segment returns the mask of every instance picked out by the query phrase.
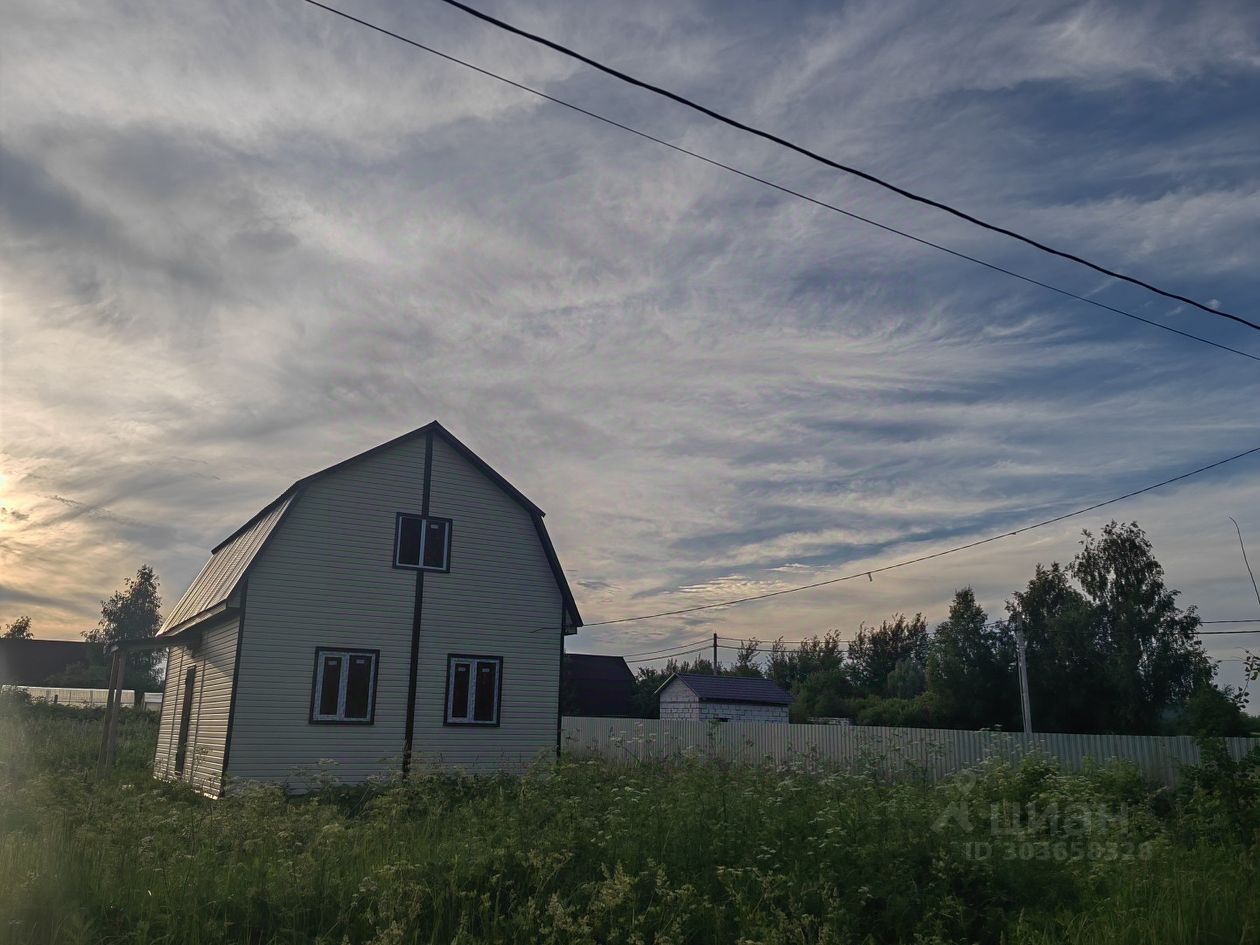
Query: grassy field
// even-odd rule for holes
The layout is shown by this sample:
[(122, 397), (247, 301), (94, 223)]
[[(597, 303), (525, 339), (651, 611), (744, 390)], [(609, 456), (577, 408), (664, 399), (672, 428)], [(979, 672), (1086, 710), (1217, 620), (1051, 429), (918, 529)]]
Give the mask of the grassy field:
[(628, 768), (572, 760), (522, 778), (470, 779), (429, 777), (353, 791), (328, 788), (298, 801), (261, 788), (215, 803), (149, 777), (156, 722), (146, 715), (129, 715), (121, 732), (119, 768), (103, 783), (91, 777), (101, 722), (95, 714), (7, 702), (0, 706), (0, 942), (6, 943), (430, 943), (956, 943), (1248, 943), (1260, 940), (1260, 767), (1218, 762), (1193, 771), (1180, 792), (1151, 791), (1132, 770), (1112, 768), (1066, 777), (1044, 762), (989, 766), (943, 785), (891, 784), (860, 776), (737, 768), (701, 760)]

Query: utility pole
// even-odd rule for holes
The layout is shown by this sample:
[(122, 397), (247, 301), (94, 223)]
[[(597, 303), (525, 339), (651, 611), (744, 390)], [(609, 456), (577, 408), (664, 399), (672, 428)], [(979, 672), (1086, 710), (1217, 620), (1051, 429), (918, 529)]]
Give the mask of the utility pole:
[(713, 663), (713, 675), (719, 675), (718, 668), (718, 635), (714, 632), (712, 641)]
[(1018, 660), (1018, 671), (1021, 699), (1021, 711), (1024, 733), (1029, 734), (1033, 733), (1029, 696), (1026, 657), (1026, 641), (1022, 630), (1015, 630)]

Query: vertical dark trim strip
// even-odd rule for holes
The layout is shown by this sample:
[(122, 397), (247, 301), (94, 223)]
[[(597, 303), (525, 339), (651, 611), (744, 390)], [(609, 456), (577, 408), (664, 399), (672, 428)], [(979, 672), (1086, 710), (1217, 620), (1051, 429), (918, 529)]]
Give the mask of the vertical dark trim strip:
[[(405, 777), (410, 770), (413, 751), (420, 639), (422, 619), (425, 571), (417, 569), (413, 614), (408, 686), (402, 766), (402, 772)], [(434, 441), (433, 431), (431, 426), (425, 433), (425, 458), (422, 489), (422, 517), (429, 514)]]
[(242, 583), (239, 609), (237, 637), (234, 657), (228, 719), (227, 723), (220, 779), (219, 795), (224, 793), (230, 754), (237, 697), (241, 659), (241, 652), (243, 645), (247, 609), (248, 579), (248, 569)]
[(562, 599), (560, 627), (559, 665), (557, 695), (556, 732), (556, 757), (558, 762), (561, 756), (562, 736), (562, 726), (564, 687), (565, 646), (565, 629), (567, 613), (567, 606)]

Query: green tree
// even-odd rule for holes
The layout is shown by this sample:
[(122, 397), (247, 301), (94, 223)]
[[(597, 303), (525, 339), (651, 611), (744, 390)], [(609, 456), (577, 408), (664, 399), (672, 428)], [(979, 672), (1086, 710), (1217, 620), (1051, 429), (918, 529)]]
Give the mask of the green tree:
[(1031, 705), (1035, 727), (1043, 731), (1086, 732), (1100, 731), (1097, 698), (1106, 689), (1105, 653), (1094, 631), (1089, 601), (1072, 585), (1069, 573), (1056, 562), (1048, 568), (1038, 564), (1025, 590), (1014, 594), (1012, 600), (1007, 602), (1008, 625), (1013, 632), (1022, 631), (1026, 639)]
[(878, 628), (860, 628), (856, 638), (849, 647), (848, 656), (851, 677), (856, 686), (866, 694), (883, 696), (888, 694), (888, 678), (900, 662), (909, 661), (921, 666), (925, 664), (929, 643), (929, 636), (926, 622), (920, 613), (911, 618), (899, 613), (892, 620), (884, 620)]
[(927, 669), (928, 689), (933, 694), (942, 726), (962, 728), (1011, 727), (1018, 713), (1018, 686), (1013, 639), (1009, 629), (1003, 625), (989, 625), (987, 615), (977, 602), (972, 589), (968, 587), (957, 591), (950, 608), (948, 618), (937, 627), (930, 650)]
[(810, 718), (846, 718), (852, 716), (852, 701), (857, 694), (845, 668), (839, 666), (813, 671), (799, 681), (794, 688), (793, 695), (794, 699), (790, 712), (794, 722), (805, 722)]
[(815, 673), (828, 672), (842, 669), (845, 664), (845, 645), (838, 630), (832, 629), (822, 635), (806, 639), (791, 650), (780, 637), (770, 647), (765, 675), (782, 688), (791, 692)]
[(721, 670), (725, 674), (747, 677), (762, 677), (763, 673), (757, 662), (761, 646), (759, 639), (753, 638), (742, 643), (737, 653), (733, 667)]
[(1247, 699), (1245, 691), (1226, 686), (1222, 689), (1209, 685), (1200, 688), (1190, 695), (1179, 713), (1174, 728), (1180, 734), (1204, 736), (1246, 736), (1252, 734), (1257, 723), (1244, 712)]
[(1212, 667), (1196, 634), (1200, 621), (1193, 607), (1184, 612), (1176, 606), (1177, 592), (1168, 589), (1148, 538), (1136, 523), (1122, 525), (1112, 521), (1097, 538), (1085, 531), (1081, 550), (1066, 570), (1056, 563), (1048, 569), (1038, 565), (1029, 586), (1007, 603), (1010, 629), (1025, 632), (1033, 721), (1042, 731), (1144, 733), (1158, 732), (1170, 715), (1175, 715), (1197, 689), (1211, 685)]
[[(101, 619), (97, 627), (84, 633), (86, 641), (99, 644), (105, 649), (122, 641), (154, 638), (161, 625), (161, 599), (158, 593), (159, 582), (153, 568), (146, 564), (139, 568), (134, 578), (127, 579), (124, 588), (115, 592), (108, 600), (102, 602)], [(157, 663), (160, 655), (157, 650), (131, 650), (128, 655), (124, 682), (128, 688), (143, 689), (158, 689), (161, 685), (157, 675)]]
[(31, 628), (31, 617), (23, 615), (19, 617), (7, 626), (2, 636), (4, 639), (32, 639)]
[(1111, 521), (1096, 538), (1085, 530), (1081, 550), (1072, 563), (1072, 573), (1092, 602), (1092, 623), (1106, 653), (1107, 678), (1113, 695), (1110, 724), (1118, 731), (1150, 731), (1169, 708), (1183, 705), (1196, 690), (1211, 684), (1213, 669), (1197, 634), (1201, 622), (1193, 606), (1184, 612), (1176, 606), (1177, 592), (1165, 587), (1163, 570), (1155, 558), (1151, 543), (1137, 523), (1121, 524)]
[(927, 687), (927, 679), (925, 667), (914, 659), (907, 658), (899, 661), (888, 675), (886, 688), (889, 697), (899, 699), (912, 699), (923, 693)]

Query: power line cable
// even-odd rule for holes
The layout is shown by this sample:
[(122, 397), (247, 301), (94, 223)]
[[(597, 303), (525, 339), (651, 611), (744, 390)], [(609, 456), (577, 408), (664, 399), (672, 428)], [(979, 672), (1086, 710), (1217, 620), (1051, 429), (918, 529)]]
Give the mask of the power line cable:
[(641, 657), (651, 656), (655, 654), (662, 654), (667, 655), (673, 650), (688, 651), (697, 646), (701, 646), (708, 645), (710, 639), (706, 637), (697, 641), (679, 644), (659, 649), (645, 651), (627, 654), (622, 658)]
[[(638, 663), (677, 658), (688, 655), (695, 648), (703, 649), (712, 645), (705, 639), (695, 643), (678, 645), (678, 653), (665, 653), (661, 651), (648, 651), (644, 653), (628, 654), (622, 658), (628, 663)], [(817, 637), (813, 639), (788, 641), (778, 640), (758, 641), (760, 651), (769, 652), (775, 645), (790, 650), (814, 645), (825, 637)], [(753, 638), (744, 639), (718, 636), (719, 641), (731, 641), (718, 643), (718, 648), (731, 651), (741, 651)], [(1207, 631), (1199, 630), (1198, 635), (1225, 635), (1259, 633), (1260, 631), (1247, 630), (1237, 631)], [(842, 650), (848, 652), (857, 641), (853, 640), (836, 640)], [(1200, 621), (1206, 623), (1259, 622), (1255, 621)], [(987, 629), (1000, 626), (1002, 622), (984, 624)], [(654, 652), (662, 655), (651, 656)]]
[(644, 139), (661, 145), (674, 151), (801, 200), (993, 271), (1003, 274), (1062, 296), (1255, 361), (1260, 361), (1260, 356), (1182, 330), (1054, 285), (853, 212), (683, 147), (496, 73), (315, 0), (302, 1), (465, 68)]
[(1241, 624), (1260, 623), (1260, 618), (1244, 618), (1246, 619), (1224, 620), (1203, 620), (1199, 622), (1204, 625), (1215, 624)]
[(1243, 559), (1256, 595), (1258, 604), (1260, 604), (1260, 586), (1257, 585), (1257, 580), (1249, 562), (1239, 524), (1232, 516), (1228, 516), (1235, 526), (1239, 541)]
[(1236, 314), (1206, 305), (1186, 296), (1165, 290), (1145, 281), (1105, 267), (1078, 255), (1055, 248), (1018, 232), (986, 221), (947, 204), (908, 190), (870, 173), (826, 157), (780, 136), (740, 121), (686, 97), (623, 72), (540, 35), (523, 29), (456, 0), (440, 0), (446, 4), (499, 28), (551, 49), (625, 82), (666, 98), (727, 125), (777, 144), (824, 165), (868, 181), (910, 200), (935, 208), (990, 231), (1002, 234), (1053, 255), (1078, 263), (1106, 276), (1133, 284), (1167, 298), (1190, 305), (1207, 313), (1227, 319), (1259, 331), (1260, 325)]
[(662, 612), (625, 617), (585, 624), (588, 628), (675, 616), (782, 596), (889, 571), (956, 553), (1063, 521), (1119, 502), (1192, 477), (1253, 454), (1260, 452), (1260, 445), (1182, 474), (1122, 495), (1036, 523), (939, 551), (879, 567), (859, 571), (838, 577), (761, 594)]

